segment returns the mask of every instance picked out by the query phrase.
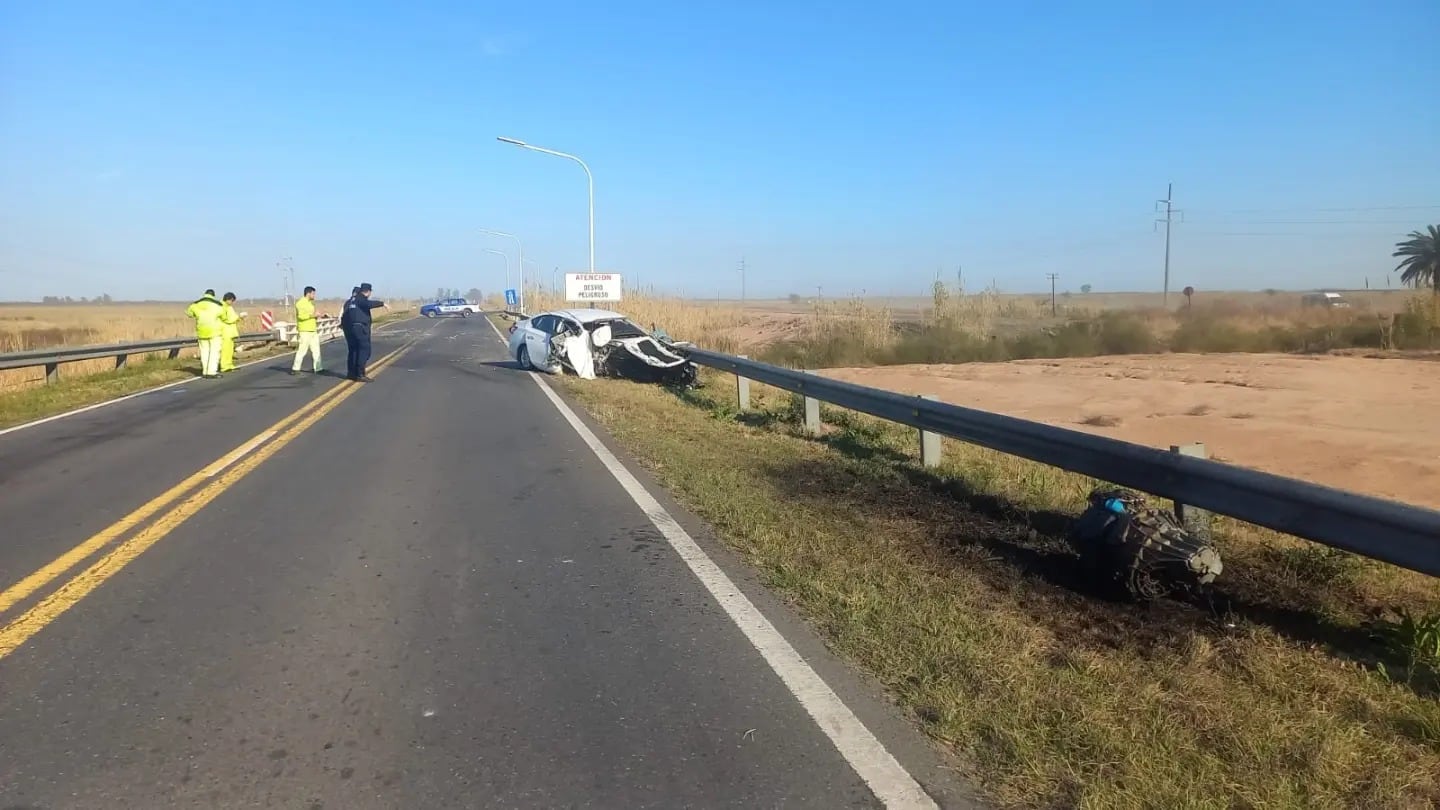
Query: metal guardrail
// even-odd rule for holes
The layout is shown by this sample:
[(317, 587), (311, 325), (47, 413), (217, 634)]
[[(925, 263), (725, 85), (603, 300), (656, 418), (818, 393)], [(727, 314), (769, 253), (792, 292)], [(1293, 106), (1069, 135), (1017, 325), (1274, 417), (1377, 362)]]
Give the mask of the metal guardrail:
[[(166, 352), (171, 359), (178, 357), (181, 350), (195, 346), (197, 341), (193, 337), (139, 342), (39, 350), (0, 354), (0, 370), (6, 370), (44, 366), (46, 370), (46, 382), (51, 383), (58, 381), (59, 364), (114, 357), (116, 369), (125, 367), (129, 356)], [(271, 332), (245, 334), (237, 337), (237, 343), (248, 343), (272, 341), (276, 338)]]
[[(130, 356), (167, 352), (169, 359), (175, 359), (183, 349), (196, 347), (196, 338), (188, 337), (101, 345), (55, 348), (0, 354), (0, 371), (23, 368), (45, 367), (47, 384), (57, 382), (59, 377), (58, 371), (61, 364), (96, 359), (115, 358), (115, 369), (124, 368)], [(242, 334), (236, 338), (237, 344), (276, 342), (291, 344), (298, 340), (294, 323), (276, 322), (272, 331)], [(320, 319), (318, 327), (322, 340), (329, 340), (340, 336), (338, 318)]]
[(1440, 512), (1213, 461), (1012, 417), (863, 386), (696, 348), (681, 348), (693, 362), (802, 395), (818, 429), (818, 402), (824, 402), (1173, 500), (1295, 536), (1440, 577)]

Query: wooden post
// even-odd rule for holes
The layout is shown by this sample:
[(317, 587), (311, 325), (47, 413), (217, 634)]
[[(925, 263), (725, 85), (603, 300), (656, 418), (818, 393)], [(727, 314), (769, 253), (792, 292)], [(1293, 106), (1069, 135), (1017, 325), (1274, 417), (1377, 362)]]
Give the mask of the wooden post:
[[(1174, 505), (1175, 514), (1182, 526), (1199, 540), (1208, 543), (1212, 538), (1212, 516), (1210, 512), (1192, 506), (1188, 506), (1176, 501)], [(1197, 442), (1185, 445), (1170, 445), (1171, 452), (1186, 456), (1205, 459), (1209, 457), (1204, 444)]]
[[(922, 466), (926, 468), (938, 467), (941, 462), (942, 454), (942, 435), (921, 429), (919, 433), (920, 439), (920, 455)], [(923, 394), (918, 396), (921, 400), (938, 401), (938, 395)]]
[[(736, 377), (738, 408), (739, 412), (747, 412), (750, 408), (750, 381), (745, 377), (737, 373)], [(749, 358), (745, 355), (737, 355), (744, 360)]]

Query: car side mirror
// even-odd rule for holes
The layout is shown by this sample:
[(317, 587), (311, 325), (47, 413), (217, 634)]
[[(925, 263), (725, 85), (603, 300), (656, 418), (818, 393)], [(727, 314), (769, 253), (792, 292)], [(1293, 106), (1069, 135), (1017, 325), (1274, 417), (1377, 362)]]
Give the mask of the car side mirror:
[(612, 338), (612, 328), (608, 323), (597, 327), (591, 334), (592, 338), (592, 344), (597, 348), (608, 345)]

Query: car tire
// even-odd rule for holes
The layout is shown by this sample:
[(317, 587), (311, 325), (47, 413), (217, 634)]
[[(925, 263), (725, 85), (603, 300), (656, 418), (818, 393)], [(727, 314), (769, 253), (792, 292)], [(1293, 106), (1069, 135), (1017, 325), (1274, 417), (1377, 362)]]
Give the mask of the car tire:
[(470, 316), (470, 312), (467, 310), (462, 310), (461, 313), (462, 318), (467, 318)]
[(517, 353), (517, 362), (522, 369), (527, 370), (533, 370), (534, 368), (529, 356), (528, 347), (522, 344)]
[(435, 314), (433, 310), (432, 311), (428, 311), (424, 313), (424, 317), (431, 318), (435, 317)]

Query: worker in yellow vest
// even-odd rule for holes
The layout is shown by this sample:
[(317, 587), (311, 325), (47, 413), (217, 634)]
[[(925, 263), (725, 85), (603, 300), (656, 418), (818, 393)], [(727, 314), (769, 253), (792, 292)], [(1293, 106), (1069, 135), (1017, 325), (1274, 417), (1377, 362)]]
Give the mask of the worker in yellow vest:
[(202, 378), (219, 378), (218, 370), (221, 350), (222, 321), (221, 316), (224, 306), (215, 296), (213, 289), (207, 289), (204, 294), (187, 308), (186, 315), (196, 321), (196, 334), (200, 355)]
[(313, 373), (320, 374), (323, 370), (320, 349), (315, 301), (316, 289), (312, 286), (306, 286), (301, 297), (296, 300), (295, 311), (298, 343), (290, 374), (294, 376), (300, 373), (303, 360), (307, 353), (311, 355)]
[(222, 373), (230, 372), (235, 370), (234, 360), (236, 340), (239, 336), (239, 323), (248, 313), (237, 312), (234, 307), (236, 296), (233, 292), (227, 292), (223, 298), (221, 318), (222, 326), (222, 337), (219, 370)]

